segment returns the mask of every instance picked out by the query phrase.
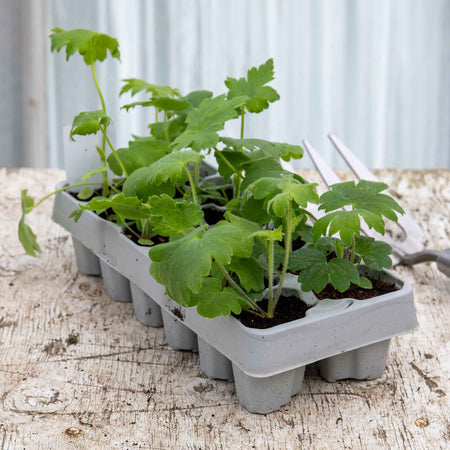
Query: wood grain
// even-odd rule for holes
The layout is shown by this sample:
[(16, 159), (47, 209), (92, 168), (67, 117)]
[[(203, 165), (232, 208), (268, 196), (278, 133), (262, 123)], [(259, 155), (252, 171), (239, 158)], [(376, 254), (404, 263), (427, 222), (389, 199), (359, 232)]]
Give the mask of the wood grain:
[[(393, 339), (387, 369), (382, 378), (374, 381), (346, 381), (330, 384), (320, 378), (315, 366), (308, 367), (303, 392), (279, 411), (265, 416), (250, 414), (238, 404), (232, 383), (207, 379), (200, 373), (197, 354), (173, 351), (166, 346), (163, 329), (145, 328), (134, 319), (131, 305), (113, 302), (106, 296), (99, 278), (77, 274), (71, 242), (67, 233), (50, 221), (51, 199), (30, 215), (29, 221), (38, 236), (43, 252), (39, 258), (26, 257), (16, 238), (17, 223), (20, 216), (20, 189), (25, 188), (36, 198), (48, 192), (64, 175), (62, 171), (21, 169), (0, 171), (0, 216), (0, 440), (1, 448), (51, 449), (76, 448), (215, 449), (266, 448), (295, 449), (445, 449), (450, 439), (448, 399), (449, 391), (449, 318), (450, 282), (431, 264), (395, 268), (396, 273), (413, 283), (420, 327), (416, 333)], [(442, 248), (450, 246), (450, 171), (440, 170), (418, 171), (382, 170), (377, 174), (390, 185), (400, 201), (423, 227), (429, 247)], [(318, 175), (312, 171), (302, 171), (309, 180)]]

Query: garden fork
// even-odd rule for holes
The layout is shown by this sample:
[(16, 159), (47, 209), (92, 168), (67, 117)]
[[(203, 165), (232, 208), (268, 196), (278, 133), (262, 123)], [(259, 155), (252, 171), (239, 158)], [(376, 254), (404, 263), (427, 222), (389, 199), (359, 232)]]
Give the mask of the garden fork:
[[(386, 242), (392, 246), (394, 252), (393, 259), (394, 264), (401, 263), (407, 265), (411, 265), (427, 261), (436, 261), (438, 269), (450, 278), (450, 248), (441, 251), (428, 249), (424, 248), (425, 237), (423, 231), (410, 215), (406, 213), (398, 217), (398, 224), (405, 234), (405, 239), (401, 241), (393, 239), (388, 235), (382, 235), (363, 224), (362, 229), (363, 233), (367, 235)], [(337, 137), (330, 133), (328, 137), (351, 169), (359, 179), (363, 179), (371, 181), (379, 181), (375, 176)], [(316, 168), (328, 186), (342, 181), (312, 146), (308, 141), (304, 140), (304, 144)]]

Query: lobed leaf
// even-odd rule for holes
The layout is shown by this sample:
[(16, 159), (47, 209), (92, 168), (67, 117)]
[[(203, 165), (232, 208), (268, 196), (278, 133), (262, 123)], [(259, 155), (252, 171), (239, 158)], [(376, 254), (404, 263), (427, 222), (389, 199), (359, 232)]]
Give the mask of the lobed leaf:
[(129, 78), (121, 80), (126, 83), (122, 87), (118, 96), (122, 96), (125, 92), (130, 92), (131, 96), (134, 96), (138, 93), (144, 91), (151, 94), (156, 97), (180, 97), (180, 93), (178, 89), (176, 89), (166, 86), (157, 85), (149, 83), (144, 80), (136, 78)]
[(350, 211), (343, 210), (341, 211), (336, 211), (323, 216), (314, 223), (312, 233), (314, 242), (317, 242), (320, 237), (326, 235), (328, 229), (328, 235), (333, 236), (338, 232), (343, 242), (347, 245), (351, 245), (352, 241), (353, 235), (360, 235), (360, 219), (357, 211), (354, 210)]
[(357, 213), (362, 216), (369, 227), (373, 228), (381, 234), (385, 233), (383, 216), (388, 219), (393, 221), (397, 221), (397, 216), (396, 212), (403, 214), (404, 211), (397, 202), (387, 195), (379, 193), (389, 188), (385, 183), (364, 180), (360, 180), (358, 184), (353, 181), (341, 183), (330, 186), (330, 191), (323, 194), (320, 198), (321, 205), (319, 209), (323, 209), (326, 212), (337, 210), (345, 206), (352, 206)]
[(228, 147), (240, 152), (245, 149), (251, 152), (260, 150), (265, 155), (274, 158), (281, 158), (288, 162), (291, 158), (298, 159), (303, 156), (303, 150), (301, 146), (283, 143), (271, 142), (266, 140), (249, 138), (245, 139), (237, 139), (225, 137), (221, 137), (220, 140)]
[(232, 99), (241, 96), (247, 96), (245, 106), (248, 111), (254, 113), (258, 113), (269, 107), (269, 104), (280, 98), (276, 90), (266, 84), (274, 79), (274, 70), (273, 59), (269, 59), (257, 68), (254, 67), (247, 71), (247, 78), (241, 78), (237, 79), (229, 77), (226, 79), (225, 84), (229, 90), (228, 93), (228, 98)]
[(392, 261), (389, 255), (392, 254), (392, 249), (390, 245), (384, 242), (376, 241), (374, 238), (365, 236), (357, 236), (355, 242), (355, 251), (362, 259), (365, 265), (374, 270), (380, 271), (381, 269), (392, 267)]
[(244, 299), (235, 289), (228, 287), (222, 288), (221, 282), (215, 278), (204, 278), (201, 288), (198, 293), (191, 294), (191, 306), (197, 305), (197, 312), (202, 316), (208, 318), (214, 318), (221, 315), (228, 316), (232, 312), (235, 314), (240, 314), (242, 310), (242, 305), (246, 303)]
[(62, 48), (66, 47), (66, 60), (69, 60), (70, 57), (77, 52), (82, 56), (84, 61), (87, 65), (91, 65), (96, 61), (103, 61), (107, 56), (108, 50), (112, 57), (120, 60), (119, 44), (117, 40), (105, 34), (98, 33), (94, 31), (83, 29), (66, 30), (56, 27), (51, 30), (52, 34), (50, 35), (51, 43), (51, 51), (56, 50), (58, 53)]
[(238, 276), (240, 284), (247, 292), (262, 292), (264, 289), (264, 280), (265, 268), (254, 258), (241, 258), (233, 257), (227, 268), (233, 272)]
[(150, 212), (151, 216), (150, 221), (155, 232), (163, 236), (171, 236), (179, 234), (189, 227), (194, 227), (202, 223), (203, 213), (200, 209), (200, 206), (194, 203), (183, 201), (177, 202), (165, 194), (158, 196), (153, 196), (149, 198)]
[(289, 265), (289, 269), (294, 271), (301, 270), (298, 279), (301, 284), (304, 291), (313, 291), (317, 293), (322, 291), (329, 283), (336, 289), (341, 292), (345, 292), (350, 287), (350, 283), (358, 283), (360, 279), (358, 271), (354, 265), (349, 261), (341, 258), (335, 258), (328, 261), (324, 252), (316, 248), (302, 248), (293, 252), (290, 256)]
[(170, 180), (173, 184), (183, 177), (185, 173), (185, 168), (186, 164), (192, 163), (200, 165), (204, 157), (204, 156), (192, 150), (187, 150), (183, 151), (175, 151), (164, 156), (150, 166), (146, 172), (146, 181), (159, 185)]
[(175, 195), (175, 186), (170, 181), (157, 185), (147, 180), (148, 167), (143, 167), (133, 171), (125, 181), (122, 188), (122, 192), (128, 197), (138, 197), (141, 201), (146, 202), (148, 201), (149, 197), (153, 195), (166, 194), (172, 197)]
[(214, 147), (219, 141), (219, 136), (217, 132), (223, 129), (225, 122), (238, 116), (236, 108), (240, 106), (246, 101), (246, 97), (237, 97), (227, 101), (225, 94), (216, 97), (203, 99), (198, 108), (191, 109), (186, 118), (187, 127), (185, 131), (177, 137), (172, 145), (176, 149), (180, 149), (190, 147), (197, 151)]
[(232, 255), (245, 258), (251, 255), (253, 244), (250, 233), (245, 232), (247, 225), (237, 221), (237, 225), (227, 222), (220, 222), (215, 226), (204, 231), (200, 228), (195, 229), (180, 239), (155, 246), (149, 250), (149, 255), (153, 262), (150, 267), (150, 272), (158, 282), (164, 285), (169, 296), (181, 305), (189, 305), (191, 300), (191, 293), (199, 293), (203, 278), (209, 275), (213, 259), (224, 265), (230, 264)]
[(18, 227), (18, 236), (21, 243), (24, 249), (28, 255), (36, 257), (38, 252), (42, 251), (37, 241), (36, 236), (33, 232), (30, 226), (26, 224), (25, 219), (26, 214), (30, 211), (34, 205), (34, 199), (27, 195), (27, 189), (21, 191), (21, 197), (22, 215)]
[(141, 202), (140, 198), (134, 197), (126, 197), (123, 192), (110, 197), (112, 198), (99, 197), (95, 197), (85, 205), (80, 205), (80, 208), (84, 210), (89, 210), (98, 212), (102, 212), (111, 207), (115, 213), (122, 218), (134, 220), (139, 219), (145, 219), (150, 216), (149, 207)]
[[(129, 175), (140, 168), (149, 166), (171, 152), (167, 141), (152, 139), (147, 139), (143, 140), (129, 141), (129, 148), (121, 148), (116, 151), (126, 170)], [(107, 159), (110, 169), (117, 175), (122, 175), (122, 170), (114, 154), (110, 154)]]
[(99, 131), (101, 126), (107, 127), (110, 124), (111, 120), (102, 109), (93, 111), (82, 112), (75, 116), (70, 133), (70, 138), (73, 142), (73, 135), (84, 135), (95, 134)]

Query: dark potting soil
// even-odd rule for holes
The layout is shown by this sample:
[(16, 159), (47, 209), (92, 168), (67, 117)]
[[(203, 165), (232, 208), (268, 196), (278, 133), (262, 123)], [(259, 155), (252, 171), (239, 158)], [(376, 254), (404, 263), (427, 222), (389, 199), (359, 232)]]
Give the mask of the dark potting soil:
[[(305, 317), (306, 312), (310, 307), (297, 297), (296, 296), (282, 297), (278, 301), (274, 317), (270, 319), (258, 317), (248, 311), (244, 311), (239, 315), (235, 317), (246, 327), (259, 329), (265, 329)], [(262, 309), (267, 310), (267, 300), (265, 299), (257, 303)]]
[[(147, 238), (149, 239), (155, 244), (165, 243), (169, 242), (169, 238), (164, 236), (156, 235), (152, 235)], [(148, 246), (138, 243), (139, 238), (129, 230), (125, 228), (122, 232), (125, 236), (131, 240), (136, 244), (142, 246), (148, 247)], [(133, 224), (134, 225), (130, 225), (130, 227), (134, 232), (139, 234), (139, 233), (135, 225)]]
[(333, 288), (331, 285), (327, 285), (325, 289), (320, 293), (315, 295), (320, 299), (324, 299), (326, 298), (333, 299), (352, 298), (360, 300), (364, 300), (368, 299), (399, 290), (396, 286), (387, 282), (371, 279), (373, 287), (372, 289), (364, 289), (354, 284), (351, 284), (350, 288), (346, 291), (342, 293)]
[(214, 225), (220, 221), (224, 219), (224, 211), (221, 211), (211, 207), (212, 208), (207, 208), (203, 209), (204, 217), (205, 222), (209, 225)]

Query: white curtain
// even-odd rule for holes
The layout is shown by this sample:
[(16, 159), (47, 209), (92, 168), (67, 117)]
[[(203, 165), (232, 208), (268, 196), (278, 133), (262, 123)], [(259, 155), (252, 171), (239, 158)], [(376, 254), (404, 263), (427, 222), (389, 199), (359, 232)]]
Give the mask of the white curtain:
[[(274, 57), (276, 78), (273, 84), (282, 98), (262, 114), (248, 117), (245, 135), (298, 144), (305, 137), (335, 166), (339, 166), (338, 160), (326, 138), (327, 132), (332, 131), (340, 137), (371, 167), (396, 167), (405, 168), (450, 167), (450, 2), (445, 0), (118, 0), (113, 2), (104, 0), (46, 0), (46, 30), (54, 26), (65, 28), (90, 28), (113, 35), (119, 39), (122, 57), (120, 62), (109, 60), (99, 66), (100, 82), (106, 95), (108, 112), (114, 119), (113, 134), (116, 146), (125, 146), (132, 133), (146, 134), (146, 126), (153, 118), (146, 111), (134, 111), (128, 114), (118, 108), (130, 98), (118, 98), (122, 78), (136, 77), (177, 87), (183, 92), (201, 88), (213, 90), (216, 95), (226, 91), (223, 81), (227, 76), (244, 76), (249, 68)], [(47, 85), (49, 164), (53, 167), (62, 167), (61, 129), (78, 112), (99, 107), (89, 70), (78, 57), (66, 62), (62, 54), (49, 54), (47, 41)], [(232, 124), (225, 132), (236, 135), (238, 124)], [(306, 156), (298, 165), (309, 166)]]

